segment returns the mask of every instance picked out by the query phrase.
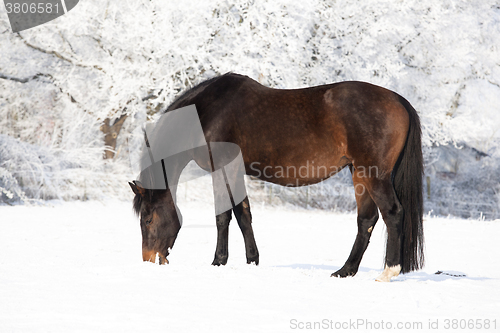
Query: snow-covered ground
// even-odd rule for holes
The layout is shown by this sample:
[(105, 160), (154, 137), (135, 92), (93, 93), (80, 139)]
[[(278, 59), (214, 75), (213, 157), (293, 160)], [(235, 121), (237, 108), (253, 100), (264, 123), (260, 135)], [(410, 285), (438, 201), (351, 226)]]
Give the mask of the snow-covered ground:
[[(382, 267), (385, 228), (379, 220), (357, 276), (345, 279), (330, 278), (330, 274), (342, 266), (349, 253), (356, 233), (356, 215), (309, 210), (293, 210), (253, 204), (254, 230), (261, 257), (259, 266), (246, 264), (242, 237), (235, 221), (230, 225), (229, 264), (224, 267), (211, 267), (216, 241), (216, 230), (212, 207), (206, 203), (183, 201), (181, 205), (185, 221), (170, 258), (170, 265), (161, 266), (142, 262), (139, 222), (132, 212), (130, 202), (119, 201), (95, 202), (53, 202), (45, 206), (0, 206), (0, 332), (76, 332), (80, 331), (135, 332), (272, 332), (309, 331), (308, 325), (327, 331), (343, 326), (345, 331), (404, 327), (427, 332), (430, 322), (443, 330), (448, 324), (452, 331), (454, 318), (458, 327), (471, 319), (484, 325), (488, 319), (491, 332), (500, 329), (500, 277), (498, 235), (500, 231), (500, 221), (489, 222), (426, 217), (425, 228), (427, 263), (424, 270), (397, 277), (391, 284), (374, 282)], [(433, 274), (438, 270), (467, 276), (459, 277)]]

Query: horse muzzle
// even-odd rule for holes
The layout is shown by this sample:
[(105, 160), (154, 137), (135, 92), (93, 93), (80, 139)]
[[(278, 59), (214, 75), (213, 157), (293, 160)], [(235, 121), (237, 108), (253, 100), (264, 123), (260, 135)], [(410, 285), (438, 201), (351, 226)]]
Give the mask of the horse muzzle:
[(169, 262), (165, 256), (158, 252), (153, 250), (143, 250), (143, 261), (148, 261), (154, 263), (156, 262), (156, 257), (158, 253), (158, 260), (160, 265), (169, 264)]

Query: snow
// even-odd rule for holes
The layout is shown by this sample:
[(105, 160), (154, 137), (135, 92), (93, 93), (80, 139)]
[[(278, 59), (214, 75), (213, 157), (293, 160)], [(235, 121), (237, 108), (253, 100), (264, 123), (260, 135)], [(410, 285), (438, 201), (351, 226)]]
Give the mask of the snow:
[[(184, 200), (179, 203), (185, 222), (166, 266), (142, 262), (139, 224), (129, 201), (50, 202), (44, 206), (0, 206), (0, 332), (66, 332), (70, 331), (123, 332), (284, 332), (301, 330), (296, 325), (326, 321), (343, 322), (366, 320), (377, 323), (422, 322), (423, 332), (428, 330), (429, 321), (438, 320), (442, 329), (445, 319), (496, 319), (499, 326), (500, 284), (497, 237), (500, 232), (500, 221), (478, 221), (427, 217), (425, 223), (427, 265), (423, 270), (399, 276), (390, 283), (378, 283), (373, 281), (383, 268), (384, 227), (380, 220), (374, 230), (371, 243), (355, 277), (343, 279), (331, 278), (330, 274), (342, 266), (349, 253), (356, 233), (356, 216), (316, 210), (294, 210), (256, 204), (252, 206), (254, 232), (261, 256), (259, 266), (246, 264), (243, 241), (236, 223), (230, 225), (229, 263), (223, 267), (211, 267), (216, 242), (216, 231), (213, 206), (205, 202)], [(439, 270), (464, 277), (433, 274)]]
[[(500, 8), (497, 0), (439, 2), (432, 0), (391, 1), (313, 0), (277, 2), (262, 0), (168, 2), (144, 0), (103, 2), (82, 0), (69, 14), (34, 29), (12, 35), (2, 5), (0, 15), (0, 201), (10, 204), (24, 202), (26, 206), (0, 206), (0, 332), (67, 331), (277, 332), (300, 331), (299, 324), (332, 321), (422, 322), (422, 331), (429, 330), (429, 321), (438, 320), (442, 330), (446, 319), (496, 320), (500, 327), (500, 269), (498, 265), (499, 204), (500, 114)], [(142, 143), (144, 122), (151, 121), (183, 90), (227, 71), (238, 72), (274, 88), (296, 88), (349, 80), (363, 80), (392, 89), (407, 98), (421, 114), (429, 189), (426, 209), (434, 214), (483, 217), (492, 221), (426, 217), (425, 229), (427, 264), (423, 270), (398, 277), (389, 285), (373, 281), (383, 269), (385, 230), (380, 220), (356, 277), (338, 280), (329, 276), (346, 261), (356, 235), (356, 215), (336, 212), (355, 208), (349, 176), (305, 190), (278, 191), (261, 183), (249, 184), (256, 239), (261, 256), (259, 266), (246, 265), (243, 241), (235, 221), (231, 224), (228, 266), (211, 267), (216, 243), (215, 218), (210, 189), (187, 181), (179, 186), (179, 199), (185, 222), (166, 267), (142, 262), (139, 224), (131, 209), (129, 154)], [(123, 113), (129, 114), (117, 142), (117, 154), (112, 161), (102, 159), (104, 137), (99, 128), (104, 118), (117, 118)], [(454, 174), (436, 167), (447, 162), (434, 147), (447, 144), (466, 147), (452, 159), (461, 172)], [(478, 160), (473, 148), (490, 155)], [(453, 178), (440, 180), (442, 173)], [(321, 211), (299, 207), (326, 208)], [(95, 201), (63, 202), (76, 199)]]
[[(422, 121), (424, 154), (428, 163), (437, 155), (434, 147), (447, 144), (469, 146), (490, 155), (493, 165), (498, 165), (500, 137), (500, 7), (497, 0), (465, 1), (408, 0), (402, 1), (368, 0), (364, 1), (340, 0), (331, 1), (311, 0), (277, 2), (268, 0), (205, 1), (197, 0), (188, 2), (159, 0), (108, 1), (84, 0), (66, 15), (43, 25), (15, 34), (11, 33), (6, 13), (0, 8), (0, 141), (0, 201), (60, 199), (66, 200), (83, 199), (101, 200), (105, 197), (119, 197), (129, 190), (125, 180), (130, 176), (129, 152), (137, 153), (143, 138), (142, 129), (146, 121), (153, 121), (181, 92), (209, 78), (231, 71), (246, 75), (267, 86), (278, 88), (298, 88), (348, 80), (361, 80), (382, 86), (397, 92), (409, 100), (419, 113)], [(483, 163), (478, 163), (468, 170), (461, 170), (463, 183), (480, 183), (479, 190), (472, 190), (432, 179), (432, 190), (452, 195), (432, 197), (432, 204), (425, 208), (445, 207), (445, 213), (464, 217), (484, 215), (488, 219), (499, 218), (498, 170)], [(117, 138), (117, 154), (112, 163), (101, 159), (104, 148), (103, 134), (99, 129), (104, 119), (114, 120), (124, 114), (128, 116)], [(26, 164), (18, 165), (25, 150), (32, 152)], [(338, 204), (345, 210), (353, 209), (353, 200)], [(464, 209), (462, 202), (475, 201), (479, 201)], [(326, 199), (316, 206), (332, 206)], [(13, 192), (9, 185), (16, 182), (18, 189)], [(91, 177), (96, 181), (90, 186), (85, 180)], [(57, 171), (57, 177), (49, 175)]]

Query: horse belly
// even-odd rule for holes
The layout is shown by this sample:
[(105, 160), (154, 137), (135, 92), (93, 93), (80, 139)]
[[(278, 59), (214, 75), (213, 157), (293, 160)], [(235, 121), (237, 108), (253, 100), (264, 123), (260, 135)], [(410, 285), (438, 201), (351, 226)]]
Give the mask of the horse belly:
[(351, 162), (346, 158), (342, 152), (342, 145), (329, 149), (330, 145), (323, 143), (308, 144), (307, 142), (298, 142), (294, 145), (289, 145), (285, 148), (268, 149), (266, 153), (259, 154), (256, 156), (244, 156), (247, 174), (251, 175), (265, 181), (284, 186), (301, 186), (314, 184), (322, 181), (334, 175)]

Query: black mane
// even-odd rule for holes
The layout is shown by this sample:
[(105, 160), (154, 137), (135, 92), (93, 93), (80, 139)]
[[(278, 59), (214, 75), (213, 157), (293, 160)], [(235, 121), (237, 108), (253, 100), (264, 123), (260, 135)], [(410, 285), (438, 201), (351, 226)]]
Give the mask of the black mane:
[(187, 106), (192, 97), (196, 96), (198, 94), (211, 84), (220, 79), (227, 76), (232, 75), (238, 75), (231, 72), (226, 73), (220, 76), (216, 76), (200, 83), (192, 88), (189, 88), (183, 91), (180, 96), (175, 99), (164, 112), (166, 112), (177, 109), (182, 107)]
[[(141, 208), (142, 202), (142, 196), (138, 194), (136, 194), (133, 200), (133, 209), (136, 215), (139, 216)], [(149, 191), (148, 189), (147, 191)]]

